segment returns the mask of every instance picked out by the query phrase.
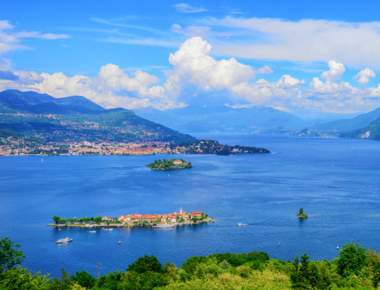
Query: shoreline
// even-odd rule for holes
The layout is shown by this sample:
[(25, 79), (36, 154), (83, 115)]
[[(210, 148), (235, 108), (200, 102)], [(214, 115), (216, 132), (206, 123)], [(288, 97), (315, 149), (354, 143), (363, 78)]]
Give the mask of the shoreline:
[(103, 223), (99, 224), (83, 224), (79, 223), (65, 224), (57, 224), (51, 223), (47, 226), (57, 229), (79, 228), (80, 229), (112, 229), (116, 228), (119, 229), (127, 228), (125, 229), (142, 228), (170, 228), (196, 225), (214, 223), (215, 219), (207, 217), (203, 220), (188, 222), (165, 223), (151, 224), (136, 224), (132, 225), (126, 224), (118, 224), (114, 223), (110, 224)]

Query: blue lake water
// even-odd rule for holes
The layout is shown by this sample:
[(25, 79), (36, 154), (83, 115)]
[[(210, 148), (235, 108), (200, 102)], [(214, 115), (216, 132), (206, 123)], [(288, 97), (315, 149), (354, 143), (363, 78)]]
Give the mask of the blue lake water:
[[(380, 251), (380, 142), (335, 139), (304, 139), (277, 137), (225, 137), (218, 140), (229, 143), (265, 146), (272, 150), (272, 154), (235, 156), (189, 155), (183, 157), (193, 163), (193, 170), (169, 172), (153, 172), (146, 168), (146, 164), (163, 156), (85, 157), (0, 157), (0, 236), (7, 236), (20, 243), (27, 257), (24, 264), (31, 270), (58, 275), (62, 268), (72, 273), (81, 270), (104, 273), (115, 270), (124, 270), (128, 264), (144, 254), (155, 255), (163, 262), (181, 263), (189, 256), (223, 252), (265, 251), (275, 258), (291, 259), (306, 252), (314, 259), (331, 258), (337, 254), (336, 246), (353, 241)], [(100, 230), (93, 234), (85, 230), (65, 230), (59, 231), (46, 227), (54, 214), (64, 217), (106, 215), (116, 216), (128, 213), (161, 213), (175, 211), (182, 207), (186, 210), (202, 210), (216, 218), (216, 223), (208, 225), (175, 229), (141, 229), (108, 231)], [(298, 222), (295, 215), (299, 207), (304, 207), (309, 214), (309, 219), (303, 223)], [(69, 246), (57, 246), (54, 241), (67, 236), (75, 239)], [(247, 227), (238, 227), (236, 223), (248, 223)], [(125, 242), (121, 245), (117, 244), (118, 239)]]

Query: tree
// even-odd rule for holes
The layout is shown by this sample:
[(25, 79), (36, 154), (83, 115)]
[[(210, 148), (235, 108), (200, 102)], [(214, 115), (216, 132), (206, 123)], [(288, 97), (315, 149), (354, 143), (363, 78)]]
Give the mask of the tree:
[(53, 216), (53, 218), (52, 218), (55, 224), (59, 224), (61, 222), (61, 218), (58, 216)]
[(52, 289), (56, 290), (56, 288), (52, 288), (48, 276), (44, 276), (37, 273), (33, 275), (32, 273), (21, 267), (16, 267), (9, 270), (1, 274), (0, 285), (0, 289), (5, 290), (9, 289), (10, 290), (45, 290)]
[(144, 273), (149, 271), (154, 272), (161, 272), (162, 267), (158, 259), (154, 256), (143, 256), (137, 260), (128, 267), (128, 271), (133, 271), (139, 273)]
[(304, 210), (303, 208), (300, 208), (298, 212), (297, 216), (300, 221), (302, 221), (308, 218), (308, 216)]
[(79, 284), (79, 285), (88, 289), (92, 288), (95, 284), (96, 280), (92, 275), (87, 272), (83, 271), (79, 272), (77, 272), (73, 277), (72, 275), (71, 279)]
[(378, 262), (374, 265), (373, 270), (373, 276), (372, 280), (374, 288), (377, 289), (378, 285), (379, 287), (380, 281), (380, 262)]
[(24, 258), (24, 254), (20, 249), (19, 251), (20, 246), (18, 244), (14, 244), (9, 238), (2, 238), (4, 239), (0, 239), (0, 273), (4, 272), (15, 267), (15, 266), (20, 265)]
[(345, 277), (346, 277), (352, 274), (359, 274), (363, 267), (367, 265), (368, 258), (367, 251), (363, 248), (356, 244), (352, 243), (345, 246), (342, 249), (337, 260), (337, 273)]
[(102, 217), (100, 216), (98, 216), (93, 219), (95, 223), (101, 223), (102, 221)]
[(292, 287), (295, 289), (308, 289), (312, 287), (310, 287), (309, 274), (309, 260), (308, 262), (309, 256), (305, 254), (300, 258), (302, 259), (296, 258), (293, 263), (294, 265), (294, 269), (291, 274), (290, 278), (292, 283)]

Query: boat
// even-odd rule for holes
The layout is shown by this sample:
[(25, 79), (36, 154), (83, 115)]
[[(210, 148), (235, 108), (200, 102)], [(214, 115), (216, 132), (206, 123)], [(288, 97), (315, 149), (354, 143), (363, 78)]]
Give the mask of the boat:
[(120, 245), (124, 242), (120, 240), (119, 240), (116, 242)]
[(113, 231), (113, 228), (105, 228), (102, 230), (109, 231)]
[(178, 224), (176, 223), (172, 223), (174, 224), (159, 224), (152, 226), (155, 228), (173, 228), (177, 226)]
[(96, 230), (91, 230), (87, 232), (94, 234), (95, 232), (96, 234)]
[(243, 223), (238, 223), (237, 226), (240, 227), (247, 226), (247, 224)]
[(73, 241), (73, 239), (68, 237), (60, 239), (59, 239), (55, 242), (58, 244), (67, 244)]

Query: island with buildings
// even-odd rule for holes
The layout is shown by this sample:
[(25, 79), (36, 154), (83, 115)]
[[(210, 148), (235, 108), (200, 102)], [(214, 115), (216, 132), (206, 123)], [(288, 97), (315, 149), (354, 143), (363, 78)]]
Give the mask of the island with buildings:
[(188, 169), (192, 168), (192, 164), (189, 162), (182, 159), (159, 159), (147, 165), (150, 169), (155, 170), (162, 171), (175, 170), (184, 169)]
[(55, 228), (81, 228), (85, 229), (108, 228), (130, 228), (143, 227), (158, 228), (173, 227), (189, 225), (205, 224), (207, 223), (214, 222), (214, 219), (210, 217), (206, 213), (198, 211), (187, 212), (181, 209), (179, 211), (165, 214), (137, 214), (139, 213), (123, 215), (117, 217), (105, 216), (74, 218), (62, 218), (58, 216), (53, 216), (53, 223), (48, 225)]

